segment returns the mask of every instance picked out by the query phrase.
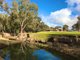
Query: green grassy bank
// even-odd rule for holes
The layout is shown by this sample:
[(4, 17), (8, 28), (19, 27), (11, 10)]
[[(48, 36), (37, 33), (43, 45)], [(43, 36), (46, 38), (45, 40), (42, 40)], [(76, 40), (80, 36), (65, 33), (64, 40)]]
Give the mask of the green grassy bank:
[(59, 31), (61, 32), (57, 31), (59, 32), (53, 31), (43, 31), (43, 32), (31, 33), (30, 34), (30, 35), (33, 39), (46, 41), (52, 34), (52, 36), (59, 35), (65, 35), (74, 36), (78, 36), (76, 35), (80, 36), (80, 32), (74, 31), (70, 32), (64, 31)]
[(59, 35), (80, 35), (80, 32), (74, 31), (70, 32), (64, 31), (57, 31), (59, 32), (55, 31), (49, 31), (51, 32), (47, 31), (43, 31), (45, 32), (38, 32), (38, 34), (48, 34)]

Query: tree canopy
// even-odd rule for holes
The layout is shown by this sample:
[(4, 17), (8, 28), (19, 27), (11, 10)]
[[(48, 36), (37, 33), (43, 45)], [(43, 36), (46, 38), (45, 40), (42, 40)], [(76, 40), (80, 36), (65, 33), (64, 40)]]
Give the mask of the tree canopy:
[(77, 23), (72, 26), (72, 29), (75, 30), (80, 31), (80, 16), (78, 16), (77, 19), (78, 19)]
[(63, 25), (63, 31), (68, 31), (68, 25)]
[(6, 14), (0, 14), (0, 24), (1, 22), (0, 27), (0, 31), (8, 32), (11, 33), (15, 33), (13, 34), (17, 33), (24, 32), (24, 31), (31, 32), (41, 31), (46, 29), (47, 28), (49, 27), (45, 24), (43, 23), (45, 22), (42, 22), (40, 17), (38, 15), (38, 6), (36, 4), (28, 2), (30, 1), (28, 0), (17, 0), (19, 1), (15, 0), (12, 0), (12, 6), (9, 6), (7, 2), (4, 2), (4, 0), (0, 0), (0, 11), (2, 11)]

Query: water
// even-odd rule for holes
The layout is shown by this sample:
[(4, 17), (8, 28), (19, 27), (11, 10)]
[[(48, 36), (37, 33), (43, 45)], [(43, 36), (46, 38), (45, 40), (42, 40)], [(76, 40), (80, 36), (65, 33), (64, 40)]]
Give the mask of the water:
[(41, 50), (37, 50), (33, 52), (33, 56), (36, 56), (38, 60), (62, 60), (60, 58), (53, 55), (49, 52), (43, 49), (39, 49)]
[[(4, 48), (2, 51), (2, 55), (1, 55), (4, 59), (5, 60), (78, 60), (73, 58), (73, 57), (65, 55), (61, 53), (59, 53), (49, 48), (50, 49), (46, 48), (48, 49), (44, 48), (43, 50), (43, 48), (39, 49), (33, 49), (29, 47), (28, 46), (26, 50), (25, 48), (25, 53), (21, 52), (23, 51), (21, 50), (19, 45), (13, 45), (15, 46), (11, 46), (7, 48)], [(66, 57), (65, 58), (65, 56), (66, 56)]]
[(7, 52), (4, 58), (4, 60), (10, 60), (10, 56), (9, 52)]
[[(32, 55), (32, 56), (36, 58), (33, 58), (36, 60), (62, 60), (60, 58), (53, 55), (49, 52), (45, 51), (47, 50), (41, 49), (39, 50), (35, 50)], [(6, 52), (6, 55), (4, 59), (5, 60), (11, 60), (10, 57), (9, 51), (7, 54)], [(33, 59), (32, 59), (32, 60), (33, 60)]]

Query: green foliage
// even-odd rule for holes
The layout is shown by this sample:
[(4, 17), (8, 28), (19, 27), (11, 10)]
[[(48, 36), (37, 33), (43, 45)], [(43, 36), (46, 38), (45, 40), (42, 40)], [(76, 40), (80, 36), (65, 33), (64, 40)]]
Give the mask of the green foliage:
[(3, 5), (4, 0), (0, 0), (0, 6), (2, 6), (2, 3)]
[(0, 9), (4, 11), (6, 14), (0, 14), (0, 24), (1, 22), (0, 27), (0, 31), (3, 31), (16, 34), (20, 32), (24, 32), (25, 31), (30, 32), (34, 32), (46, 30), (48, 27), (47, 25), (42, 22), (41, 23), (41, 19), (42, 18), (38, 17), (38, 6), (36, 4), (32, 3), (31, 3), (27, 0), (20, 0), (16, 1), (18, 0), (13, 0), (12, 3), (12, 7), (8, 6), (8, 3), (4, 3), (6, 2), (0, 0), (0, 5), (1, 3), (0, 7), (2, 7)]
[(77, 19), (78, 19), (77, 23), (72, 26), (72, 29), (75, 30), (80, 31), (80, 16), (78, 16)]
[(63, 25), (63, 29), (64, 31), (68, 31), (68, 25)]

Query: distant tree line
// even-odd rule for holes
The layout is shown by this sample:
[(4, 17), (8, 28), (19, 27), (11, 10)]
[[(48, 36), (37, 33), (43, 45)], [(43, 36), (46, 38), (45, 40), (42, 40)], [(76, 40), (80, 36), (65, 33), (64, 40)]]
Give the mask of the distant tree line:
[(78, 16), (77, 19), (78, 19), (77, 23), (75, 23), (72, 27), (72, 29), (69, 29), (69, 26), (65, 24), (65, 25), (62, 26), (64, 27), (59, 26), (55, 26), (54, 29), (52, 26), (50, 30), (55, 31), (80, 31), (80, 16)]
[(63, 25), (63, 27), (59, 26), (55, 26), (55, 28), (51, 27), (51, 30), (58, 31), (56, 30), (61, 31), (80, 31), (80, 16), (78, 16), (77, 19), (78, 19), (77, 23), (76, 23), (73, 25), (71, 30), (70, 30), (68, 25), (64, 24), (66, 25)]

